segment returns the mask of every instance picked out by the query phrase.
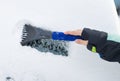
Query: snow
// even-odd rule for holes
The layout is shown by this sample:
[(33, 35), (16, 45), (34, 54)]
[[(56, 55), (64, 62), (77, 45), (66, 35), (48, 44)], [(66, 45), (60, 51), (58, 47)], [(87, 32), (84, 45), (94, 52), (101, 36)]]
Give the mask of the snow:
[(100, 59), (98, 54), (89, 52), (85, 46), (78, 45), (73, 42), (70, 43), (69, 57), (66, 57), (54, 55), (50, 53), (41, 53), (34, 49), (26, 47), (23, 47), (19, 44), (20, 40), (20, 29), (21, 29), (20, 25), (24, 22), (30, 22), (38, 26), (46, 27), (47, 29), (59, 31), (73, 30), (75, 29), (87, 27), (101, 30), (112, 33), (119, 33), (119, 23), (113, 0), (93, 0), (95, 1), (87, 0), (1, 0), (0, 3), (0, 22), (1, 20), (0, 27), (0, 36), (1, 38), (0, 43), (1, 47), (0, 54), (0, 81), (7, 81), (5, 77), (10, 77), (13, 79), (10, 81), (65, 81), (119, 81), (120, 79), (120, 65), (117, 63), (111, 63)]

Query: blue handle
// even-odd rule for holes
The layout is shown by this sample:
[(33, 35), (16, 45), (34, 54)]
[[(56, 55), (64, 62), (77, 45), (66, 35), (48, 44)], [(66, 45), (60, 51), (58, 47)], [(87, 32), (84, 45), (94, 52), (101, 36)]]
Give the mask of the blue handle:
[(68, 35), (67, 35), (62, 32), (52, 32), (52, 39), (55, 40), (62, 40), (69, 41), (73, 41), (77, 39), (82, 39), (82, 37), (80, 36)]

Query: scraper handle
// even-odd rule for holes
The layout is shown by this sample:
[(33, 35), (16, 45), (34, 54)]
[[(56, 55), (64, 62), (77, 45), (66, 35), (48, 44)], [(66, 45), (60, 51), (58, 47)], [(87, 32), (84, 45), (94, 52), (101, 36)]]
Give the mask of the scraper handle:
[(52, 39), (55, 40), (60, 40), (71, 41), (75, 41), (77, 39), (84, 39), (80, 36), (68, 35), (67, 35), (62, 32), (52, 32)]

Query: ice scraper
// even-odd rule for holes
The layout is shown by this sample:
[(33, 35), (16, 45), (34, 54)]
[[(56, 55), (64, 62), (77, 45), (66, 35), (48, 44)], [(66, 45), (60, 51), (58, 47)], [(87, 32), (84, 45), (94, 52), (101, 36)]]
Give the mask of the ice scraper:
[(68, 56), (68, 41), (73, 41), (77, 39), (82, 39), (82, 37), (80, 36), (67, 35), (62, 32), (59, 32), (47, 30), (39, 27), (33, 26), (29, 24), (25, 24), (23, 28), (22, 36), (21, 45), (24, 46), (29, 46), (35, 48), (40, 51), (43, 52), (50, 52), (54, 54), (59, 55)]

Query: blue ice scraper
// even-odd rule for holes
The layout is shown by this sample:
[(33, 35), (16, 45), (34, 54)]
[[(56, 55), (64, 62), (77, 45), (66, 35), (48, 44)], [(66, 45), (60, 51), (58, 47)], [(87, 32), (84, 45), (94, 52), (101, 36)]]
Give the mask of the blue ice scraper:
[(80, 36), (67, 35), (62, 32), (58, 32), (54, 31), (54, 32), (38, 27), (33, 26), (29, 24), (25, 24), (23, 28), (22, 36), (21, 45), (24, 46), (29, 46), (33, 48), (35, 48), (40, 51), (43, 52), (50, 52), (56, 55), (59, 55), (68, 56), (68, 41), (73, 41), (77, 39), (82, 39), (82, 37)]

